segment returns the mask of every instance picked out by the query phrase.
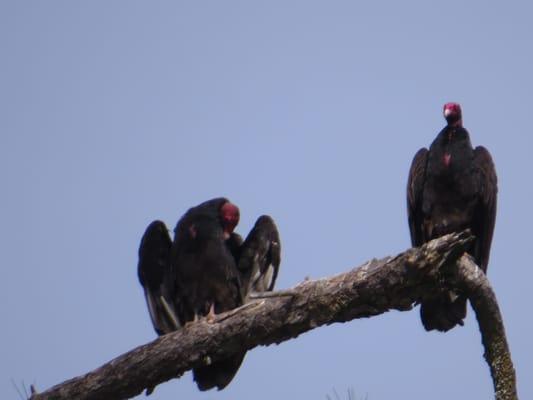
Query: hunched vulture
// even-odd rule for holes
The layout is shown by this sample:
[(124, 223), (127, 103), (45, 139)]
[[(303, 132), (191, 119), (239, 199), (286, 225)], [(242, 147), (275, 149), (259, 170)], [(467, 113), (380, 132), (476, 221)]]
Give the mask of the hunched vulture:
[[(280, 263), (280, 244), (278, 232), (273, 220), (268, 216), (260, 216), (245, 242), (234, 230), (239, 221), (239, 209), (226, 198), (216, 198), (189, 209), (178, 222), (174, 230), (174, 239), (171, 243), (165, 224), (157, 220), (150, 224), (142, 238), (139, 250), (138, 274), (140, 282), (144, 289), (148, 308), (154, 328), (159, 335), (165, 334), (201, 317), (211, 318), (215, 315), (241, 306), (251, 292), (273, 290)], [(216, 360), (208, 365), (193, 369), (193, 376), (200, 390), (208, 390), (216, 387), (220, 390), (227, 386), (233, 378), (243, 360), (245, 352), (220, 360)]]

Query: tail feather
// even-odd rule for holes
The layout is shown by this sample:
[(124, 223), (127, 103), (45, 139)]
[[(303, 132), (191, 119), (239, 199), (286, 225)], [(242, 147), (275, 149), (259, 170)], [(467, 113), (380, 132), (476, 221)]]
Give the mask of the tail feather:
[(193, 377), (197, 384), (199, 390), (204, 391), (212, 389), (216, 387), (218, 390), (222, 390), (231, 382), (238, 370), (245, 356), (246, 352), (224, 359), (216, 361), (209, 365), (200, 367), (193, 369)]
[(453, 328), (457, 325), (463, 325), (463, 320), (466, 316), (466, 297), (462, 296), (453, 296), (451, 292), (449, 292), (422, 301), (420, 311), (422, 323), (427, 331), (436, 330), (445, 332)]

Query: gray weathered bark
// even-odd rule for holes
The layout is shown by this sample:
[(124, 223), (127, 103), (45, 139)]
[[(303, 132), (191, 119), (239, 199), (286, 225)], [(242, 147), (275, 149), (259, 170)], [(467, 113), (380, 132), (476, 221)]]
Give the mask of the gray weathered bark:
[(516, 379), (515, 372), (507, 342), (502, 318), (495, 294), (485, 274), (473, 261), (471, 257), (464, 255), (457, 264), (457, 285), (468, 294), (470, 302), (476, 314), (482, 338), (482, 342), (485, 349), (485, 358), (489, 366), (493, 381), (496, 399), (517, 399)]
[(377, 315), (393, 309), (404, 311), (411, 309), (413, 304), (434, 288), (437, 282), (449, 281), (468, 295), (471, 300), (479, 322), (485, 349), (485, 356), (491, 370), (497, 400), (516, 399), (515, 376), (496, 299), (484, 274), (466, 257), (461, 258), (472, 238), (467, 232), (445, 236), (430, 242), (419, 248), (410, 249), (396, 256), (367, 262), (359, 268), (330, 278), (305, 281), (294, 288), (266, 298), (253, 300), (239, 309), (217, 316), (215, 322), (201, 320), (126, 353), (85, 375), (68, 380), (41, 393), (32, 395), (30, 400), (53, 399), (125, 399), (135, 396), (144, 390), (181, 375), (192, 368), (229, 355), (261, 345), (268, 345), (288, 340), (319, 326)]

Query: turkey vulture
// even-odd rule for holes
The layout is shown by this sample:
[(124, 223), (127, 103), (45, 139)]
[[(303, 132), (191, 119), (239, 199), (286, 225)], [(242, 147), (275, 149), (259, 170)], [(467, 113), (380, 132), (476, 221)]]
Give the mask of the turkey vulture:
[[(273, 220), (267, 216), (261, 216), (244, 242), (233, 230), (239, 221), (239, 209), (225, 198), (214, 198), (188, 210), (178, 222), (174, 231), (174, 242), (170, 241), (166, 228), (161, 221), (153, 221), (147, 229), (140, 244), (138, 270), (140, 282), (145, 291), (148, 308), (155, 330), (160, 335), (177, 329), (184, 324), (205, 316), (209, 318), (242, 305), (250, 291), (273, 290), (280, 260), (279, 234)], [(200, 390), (207, 390), (217, 387), (219, 391), (229, 384), (236, 373), (246, 353), (241, 353), (222, 360), (217, 360), (208, 365), (193, 369), (193, 376)]]
[[(410, 169), (407, 188), (408, 219), (412, 245), (419, 246), (428, 241), (449, 233), (470, 229), (475, 238), (475, 242), (468, 251), (474, 258), (479, 267), (486, 273), (495, 222), (497, 199), (497, 179), (494, 165), (490, 154), (486, 148), (479, 146), (474, 149), (471, 144), (468, 131), (463, 128), (461, 106), (456, 103), (446, 103), (444, 107), (444, 116), (448, 124), (436, 137), (429, 149), (423, 148), (416, 153)], [(462, 325), (466, 314), (466, 297), (443, 288), (432, 295), (421, 300), (421, 319), (426, 330), (447, 331), (458, 324)]]

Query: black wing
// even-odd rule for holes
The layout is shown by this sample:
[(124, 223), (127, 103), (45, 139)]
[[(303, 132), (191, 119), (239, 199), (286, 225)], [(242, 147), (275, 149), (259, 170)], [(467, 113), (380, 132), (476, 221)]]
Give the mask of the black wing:
[(408, 219), (412, 245), (415, 246), (420, 246), (428, 239), (424, 237), (423, 229), (422, 206), (422, 196), (424, 185), (426, 172), (426, 168), (428, 156), (428, 151), (426, 148), (422, 148), (415, 154), (410, 168), (407, 187), (407, 199)]
[(251, 292), (261, 292), (273, 290), (278, 273), (280, 262), (280, 255), (281, 251), (279, 234), (276, 225), (271, 217), (264, 215), (259, 217), (254, 226), (241, 247), (238, 266), (241, 273), (242, 287), (244, 292), (242, 297), (246, 297)]
[(491, 156), (487, 149), (482, 146), (477, 146), (474, 151), (474, 164), (477, 175), (478, 187), (478, 191), (480, 200), (476, 214), (475, 220), (472, 227), (473, 233), (476, 237), (475, 254), (476, 261), (481, 268), (486, 272), (495, 223), (497, 204), (497, 178), (494, 164)]
[(179, 327), (172, 304), (171, 298), (167, 282), (169, 271), (169, 257), (171, 246), (171, 240), (167, 229), (164, 223), (156, 220), (151, 223), (147, 228), (141, 240), (139, 251), (138, 274), (139, 280), (144, 289), (145, 296), (149, 312), (155, 331), (160, 335), (173, 331)]

